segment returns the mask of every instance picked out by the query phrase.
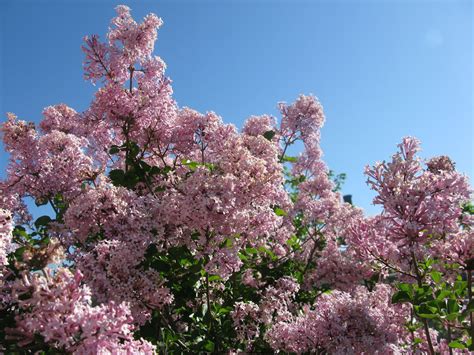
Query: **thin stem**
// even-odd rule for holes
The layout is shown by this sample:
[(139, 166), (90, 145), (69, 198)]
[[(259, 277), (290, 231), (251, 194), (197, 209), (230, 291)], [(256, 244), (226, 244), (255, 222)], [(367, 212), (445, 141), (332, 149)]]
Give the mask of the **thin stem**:
[(210, 300), (210, 293), (209, 280), (209, 276), (207, 272), (206, 274), (206, 296), (207, 308), (207, 312), (209, 315), (208, 320), (209, 318), (209, 331), (211, 330), (212, 326), (212, 317), (210, 314), (211, 309)]
[[(451, 328), (449, 324), (447, 326), (447, 336), (448, 344), (451, 343), (452, 339), (451, 332)], [(451, 347), (449, 347), (449, 354), (452, 355), (453, 355), (453, 352)]]
[(379, 257), (378, 257), (371, 252), (369, 251), (368, 253), (377, 261), (381, 263), (388, 268), (396, 272), (409, 277), (416, 279), (416, 276), (413, 275), (397, 268), (391, 265), (386, 261), (383, 259)]
[(308, 258), (308, 260), (305, 267), (303, 271), (303, 275), (305, 275), (310, 265), (311, 261), (318, 246), (319, 238), (315, 240), (316, 239), (310, 238), (313, 240), (314, 244), (312, 249)]
[(129, 69), (130, 71), (130, 75), (129, 88), (130, 94), (134, 94), (132, 93), (133, 85), (133, 76), (134, 70), (135, 70), (133, 66), (132, 65)]
[(95, 46), (91, 46), (91, 48), (99, 63), (101, 65), (105, 72), (107, 76), (111, 79), (112, 79), (112, 76), (110, 72), (107, 68), (107, 67), (104, 63), (96, 49)]
[[(472, 300), (472, 296), (473, 298), (472, 292), (472, 288), (473, 284), (472, 279), (472, 270), (468, 268), (467, 273), (467, 278), (468, 298), (468, 305)], [(472, 311), (471, 311), (469, 315), (470, 319), (470, 335), (472, 343), (473, 345), (474, 343), (474, 315)]]
[(123, 127), (122, 128), (125, 138), (125, 144), (126, 148), (125, 153), (125, 172), (127, 172), (129, 167), (128, 161), (129, 163), (130, 147), (130, 140), (129, 136), (130, 126), (130, 117), (126, 117), (126, 119)]
[(295, 132), (293, 132), (288, 139), (284, 138), (285, 144), (283, 151), (279, 159), (280, 164), (283, 160), (285, 156), (286, 151), (289, 146), (295, 142), (295, 140), (292, 141), (293, 135), (294, 137)]
[[(432, 343), (430, 335), (428, 323), (426, 318), (422, 318), (422, 321), (429, 348), (430, 355), (434, 355), (435, 353)], [(419, 271), (416, 257), (414, 252), (413, 249), (411, 253), (412, 259), (412, 260), (417, 281), (419, 287), (422, 287), (422, 277)]]
[(208, 332), (215, 345), (215, 351), (218, 351), (218, 342), (217, 342), (215, 330), (213, 324), (213, 320), (211, 308), (210, 296), (209, 275), (206, 271), (206, 300), (207, 306), (208, 326)]
[[(416, 351), (416, 347), (415, 340), (414, 329), (413, 331), (410, 327), (410, 331), (412, 340), (412, 348), (414, 354)], [(414, 316), (413, 309), (414, 308), (410, 309), (410, 325), (412, 325), (414, 320)]]

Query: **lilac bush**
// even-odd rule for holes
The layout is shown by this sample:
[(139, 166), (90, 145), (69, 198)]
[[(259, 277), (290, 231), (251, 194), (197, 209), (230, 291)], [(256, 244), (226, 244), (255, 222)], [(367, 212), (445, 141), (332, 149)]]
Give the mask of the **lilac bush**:
[[(377, 193), (373, 203), (381, 205), (381, 214), (367, 218), (361, 209), (342, 201), (338, 183), (322, 159), (319, 133), (325, 121), (323, 107), (315, 96), (300, 95), (293, 104), (279, 103), (280, 119), (267, 115), (249, 117), (241, 132), (213, 112), (202, 113), (176, 104), (164, 62), (152, 52), (162, 20), (152, 14), (137, 24), (127, 6), (118, 6), (105, 41), (94, 35), (84, 38), (84, 76), (99, 87), (88, 110), (78, 112), (64, 104), (46, 107), (39, 125), (18, 119), (13, 113), (1, 124), (2, 140), (10, 158), (5, 179), (0, 182), (0, 351), (8, 353), (43, 353), (109, 354), (278, 352), (330, 354), (394, 353), (467, 353), (474, 348), (473, 296), (474, 245), (472, 191), (466, 176), (456, 172), (454, 163), (445, 155), (425, 161), (417, 156), (421, 143), (413, 137), (404, 137), (392, 159), (366, 168), (369, 186)], [(33, 219), (24, 199), (51, 206), (52, 214)], [(301, 141), (303, 150), (299, 156), (288, 156), (288, 146)]]

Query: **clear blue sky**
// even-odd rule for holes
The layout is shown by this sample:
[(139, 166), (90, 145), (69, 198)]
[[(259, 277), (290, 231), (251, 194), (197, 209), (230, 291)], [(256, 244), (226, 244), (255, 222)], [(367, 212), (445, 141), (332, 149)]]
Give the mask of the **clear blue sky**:
[[(94, 33), (104, 36), (117, 4), (123, 3), (131, 7), (135, 18), (140, 19), (151, 11), (164, 19), (155, 52), (168, 63), (167, 73), (174, 81), (175, 98), (180, 106), (189, 106), (201, 111), (213, 110), (240, 128), (248, 115), (266, 113), (277, 114), (276, 105), (278, 101), (292, 101), (301, 93), (313, 93), (323, 102), (327, 118), (322, 134), (322, 144), (329, 167), (337, 172), (346, 172), (349, 176), (342, 192), (353, 194), (355, 203), (371, 213), (378, 211), (371, 204), (372, 195), (365, 183), (363, 167), (378, 160), (389, 159), (401, 137), (412, 134), (423, 141), (423, 157), (444, 154), (452, 157), (460, 171), (474, 178), (473, 113), (473, 6), (471, 1), (387, 1), (257, 1), (42, 1), (0, 0), (1, 43), (0, 112), (4, 121), (6, 111), (14, 112), (22, 119), (39, 121), (43, 107), (63, 102), (79, 111), (87, 107), (96, 88), (83, 80), (81, 43), (84, 35)], [(7, 156), (1, 152), (0, 167), (3, 176)]]

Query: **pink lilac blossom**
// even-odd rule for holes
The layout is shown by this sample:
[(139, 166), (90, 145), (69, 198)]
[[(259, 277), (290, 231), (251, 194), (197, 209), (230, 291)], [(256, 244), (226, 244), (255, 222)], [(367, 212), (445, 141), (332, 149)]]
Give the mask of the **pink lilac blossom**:
[[(77, 117), (81, 129), (76, 132), (89, 138), (88, 148), (104, 167), (103, 152), (112, 144), (121, 145), (125, 139), (132, 139), (141, 146), (147, 147), (146, 160), (161, 167), (174, 166), (169, 180), (157, 177), (151, 183), (166, 188), (159, 201), (148, 195), (149, 203), (144, 202), (143, 191), (128, 192), (109, 186), (102, 179), (98, 188), (86, 188), (71, 204), (65, 215), (63, 238), (67, 243), (79, 242), (83, 248), (76, 253), (76, 261), (103, 302), (117, 293), (118, 281), (111, 282), (108, 277), (92, 280), (94, 272), (112, 267), (108, 256), (100, 267), (92, 262), (97, 252), (113, 245), (108, 242), (94, 243), (94, 236), (99, 235), (114, 243), (113, 250), (133, 248), (135, 252), (130, 254), (140, 260), (147, 246), (154, 242), (159, 249), (181, 244), (187, 245), (197, 257), (206, 257), (209, 261), (205, 269), (226, 279), (240, 268), (242, 263), (237, 256), (239, 249), (247, 245), (266, 245), (282, 256), (287, 252), (274, 241), (285, 242), (290, 233), (282, 230), (283, 219), (273, 213), (274, 204), (287, 208), (291, 205), (283, 187), (282, 168), (278, 161), (279, 150), (275, 143), (255, 134), (240, 136), (233, 126), (223, 124), (221, 118), (212, 112), (203, 114), (187, 109), (178, 110), (171, 96), (172, 92), (169, 79), (164, 77), (165, 64), (160, 58), (151, 56), (157, 28), (162, 24), (155, 16), (148, 16), (141, 25), (132, 20), (128, 7), (117, 7), (118, 16), (112, 20), (112, 27), (108, 35), (109, 43), (101, 44), (97, 37), (88, 37), (84, 48), (86, 77), (93, 80), (103, 79), (105, 85), (98, 91), (90, 109), (78, 117), (63, 107), (47, 109), (44, 128), (51, 126), (50, 120), (61, 124), (65, 115)], [(275, 123), (272, 118), (264, 116), (260, 120), (265, 129), (274, 127)], [(124, 169), (123, 154), (111, 166)], [(191, 169), (182, 161), (198, 162), (203, 165)], [(124, 289), (120, 291), (128, 299), (132, 294)], [(220, 247), (228, 239), (232, 246)], [(199, 239), (191, 238), (198, 231)], [(127, 265), (134, 271), (136, 265)], [(205, 164), (209, 164), (214, 167), (210, 170)], [(128, 78), (130, 85), (123, 85)], [(128, 129), (125, 137), (124, 126)]]
[(64, 218), (66, 226), (64, 236), (66, 242), (79, 242), (86, 245), (87, 239), (101, 232), (107, 239), (119, 239), (129, 241), (134, 240), (142, 245), (141, 249), (145, 248), (154, 241), (152, 230), (157, 233), (160, 228), (160, 224), (154, 220), (154, 216), (150, 213), (153, 203), (147, 196), (138, 196), (135, 192), (122, 187), (117, 187), (104, 182), (94, 188), (88, 187), (72, 202), (70, 207), (66, 212)]
[(277, 280), (274, 286), (267, 286), (263, 292), (262, 299), (259, 305), (260, 311), (260, 321), (263, 323), (268, 325), (274, 322), (289, 321), (293, 318), (293, 313), (295, 306), (293, 302), (294, 298), (300, 287), (294, 278), (288, 277), (285, 276)]
[(399, 146), (399, 151), (392, 157), (392, 161), (388, 163), (380, 163), (372, 168), (367, 168), (368, 183), (378, 194), (374, 200), (374, 204), (381, 204), (384, 209), (384, 217), (390, 220), (392, 225), (392, 232), (395, 238), (416, 240), (425, 239), (429, 235), (439, 236), (457, 229), (457, 221), (461, 214), (461, 204), (469, 200), (471, 191), (466, 177), (452, 170), (437, 170), (433, 172), (429, 170), (424, 170), (420, 160), (415, 156), (419, 149), (419, 141), (414, 138), (406, 137)]
[(13, 220), (10, 212), (4, 209), (0, 209), (0, 277), (2, 274), (2, 270), (5, 265), (8, 265), (7, 255), (11, 250), (12, 244)]
[(108, 34), (108, 43), (106, 44), (99, 41), (97, 36), (86, 37), (83, 49), (87, 57), (84, 62), (85, 78), (94, 82), (100, 79), (104, 79), (111, 80), (118, 83), (122, 83), (127, 80), (129, 71), (137, 61), (140, 63), (149, 58), (154, 48), (154, 43), (157, 38), (157, 29), (162, 25), (162, 20), (152, 14), (147, 15), (142, 23), (138, 24), (131, 18), (130, 10), (127, 6), (121, 5), (116, 7), (117, 16), (111, 20), (111, 27)]
[(264, 283), (260, 281), (260, 280), (262, 276), (257, 270), (255, 273), (255, 271), (251, 269), (246, 269), (242, 275), (242, 283), (245, 285), (256, 289)]
[(31, 196), (40, 200), (49, 199), (59, 193), (70, 199), (79, 193), (83, 181), (91, 178), (94, 172), (92, 159), (84, 153), (84, 149), (88, 143), (87, 139), (55, 130), (43, 135), (38, 135), (33, 124), (28, 124), (24, 121), (18, 120), (13, 115), (9, 115), (8, 121), (3, 124), (1, 128), (6, 149), (10, 154), (10, 164), (7, 171), (8, 175), (6, 183), (9, 189), (8, 193), (17, 193), (20, 197)]
[(391, 288), (386, 285), (379, 285), (371, 294), (364, 287), (360, 287), (355, 290), (353, 295), (340, 291), (333, 291), (318, 298), (313, 310), (307, 307), (302, 315), (289, 322), (281, 321), (275, 323), (271, 329), (267, 332), (266, 337), (273, 349), (290, 352), (301, 353), (319, 350), (335, 354), (360, 353), (372, 353), (376, 351), (381, 354), (390, 353), (400, 350), (397, 346), (398, 342), (407, 336), (404, 325), (407, 314), (407, 308), (390, 304)]
[[(155, 225), (158, 237), (166, 229), (166, 240), (187, 245), (197, 256), (207, 256), (210, 261), (207, 269), (226, 278), (240, 269), (240, 261), (236, 256), (239, 249), (245, 245), (266, 245), (280, 255), (285, 255), (286, 249), (276, 246), (275, 239), (283, 243), (290, 233), (280, 233), (283, 219), (275, 215), (272, 206), (279, 205), (288, 210), (291, 204), (283, 187), (282, 168), (278, 161), (279, 147), (256, 132), (240, 136), (233, 126), (223, 124), (221, 118), (212, 112), (203, 114), (187, 109), (178, 110), (171, 96), (172, 92), (169, 80), (164, 77), (165, 64), (160, 58), (151, 56), (156, 35), (156, 28), (162, 24), (155, 16), (149, 16), (139, 25), (130, 17), (130, 9), (120, 5), (117, 9), (118, 16), (112, 20), (112, 27), (108, 35), (109, 43), (101, 44), (96, 36), (86, 40), (86, 72), (88, 77), (95, 80), (102, 77), (105, 81), (104, 87), (100, 88), (90, 109), (79, 120), (91, 143), (98, 145), (95, 149), (97, 156), (111, 144), (120, 145), (125, 138), (122, 127), (127, 126), (127, 135), (141, 146), (148, 147), (147, 156), (148, 161), (163, 167), (172, 165), (175, 170), (172, 177), (166, 181), (157, 177), (152, 183), (168, 189), (160, 195), (161, 201), (154, 202), (164, 207), (154, 208), (155, 217), (161, 220), (161, 225)], [(74, 221), (73, 214), (79, 215), (86, 212), (81, 206), (93, 202), (80, 196), (66, 215), (66, 224), (72, 227), (70, 235), (83, 242), (89, 233), (98, 230), (75, 232), (80, 230), (81, 221)], [(107, 218), (110, 222), (101, 227), (109, 238), (113, 233), (107, 232), (107, 225), (115, 225), (116, 221), (105, 212), (98, 216), (94, 212), (89, 214), (94, 220)], [(260, 118), (251, 118), (249, 122), (259, 121), (265, 130), (275, 127), (274, 119), (267, 115)], [(302, 107), (314, 121), (322, 118), (318, 103), (308, 108)], [(195, 161), (204, 165), (191, 170), (182, 161)], [(232, 240), (232, 248), (221, 250), (220, 246), (225, 239)], [(112, 166), (123, 168), (123, 155)], [(189, 237), (197, 231), (201, 235), (197, 241)], [(130, 87), (126, 89), (123, 85), (127, 76), (130, 80)], [(313, 100), (302, 97), (297, 106)], [(84, 225), (83, 229), (96, 228), (97, 222), (89, 226)], [(211, 164), (215, 170), (210, 171), (204, 164)]]
[(316, 263), (316, 267), (305, 276), (304, 284), (306, 289), (311, 289), (314, 287), (329, 286), (336, 289), (344, 291), (350, 291), (363, 282), (363, 280), (368, 280), (372, 276), (373, 271), (369, 264), (358, 258), (355, 252), (351, 248), (343, 250), (334, 241), (330, 241), (318, 257)]
[(293, 314), (297, 308), (294, 302), (294, 298), (299, 290), (299, 285), (296, 280), (290, 277), (282, 277), (276, 281), (274, 285), (265, 287), (261, 293), (261, 299), (258, 305), (251, 301), (245, 302), (237, 302), (231, 314), (238, 339), (245, 344), (248, 350), (252, 349), (253, 343), (260, 334), (260, 328), (263, 326), (270, 326), (275, 322), (291, 322), (294, 318)]
[(252, 116), (247, 119), (244, 124), (243, 133), (247, 135), (256, 137), (263, 136), (266, 132), (273, 131), (276, 135), (271, 139), (278, 140), (276, 124), (276, 120), (274, 117), (267, 115), (263, 115), (261, 116)]
[(60, 131), (67, 134), (75, 132), (79, 124), (80, 124), (79, 119), (80, 119), (78, 113), (73, 109), (64, 104), (57, 104), (59, 105), (50, 106), (44, 109), (43, 114), (43, 118), (40, 123), (40, 127), (44, 133), (50, 133), (55, 130)]
[(144, 258), (144, 251), (137, 243), (114, 240), (115, 241), (102, 241), (97, 244), (94, 249), (86, 253), (81, 253), (75, 258), (78, 270), (82, 271), (84, 280), (89, 285), (96, 300), (100, 303), (105, 303), (112, 300), (118, 303), (128, 302), (134, 322), (141, 325), (150, 319), (152, 309), (161, 309), (164, 305), (173, 303), (173, 296), (168, 288), (164, 286), (165, 281), (154, 269), (145, 269), (140, 265)]
[(426, 164), (429, 171), (435, 174), (438, 173), (442, 173), (443, 171), (448, 172), (453, 172), (455, 169), (455, 164), (449, 157), (445, 156), (440, 156), (430, 159)]
[(372, 218), (355, 220), (348, 229), (347, 240), (360, 255), (399, 272), (409, 273), (412, 267), (410, 263), (413, 255), (420, 260), (435, 253), (436, 245), (449, 240), (452, 242), (456, 239), (448, 236), (457, 234), (459, 230), (459, 220), (462, 216), (462, 204), (469, 200), (471, 190), (466, 177), (453, 170), (453, 164), (444, 157), (432, 159), (428, 164), (428, 169), (424, 169), (421, 160), (415, 155), (419, 150), (419, 141), (414, 138), (408, 137), (403, 139), (398, 151), (392, 158), (391, 162), (378, 163), (374, 167), (366, 169), (369, 184), (377, 193), (373, 203), (382, 205), (383, 211), (380, 215)]
[[(281, 167), (278, 163), (278, 151), (274, 145), (263, 137), (240, 137), (233, 126), (223, 124), (220, 118), (214, 114), (201, 115), (186, 109), (180, 116), (187, 121), (188, 117), (195, 117), (188, 122), (193, 127), (185, 128), (178, 146), (179, 153), (188, 152), (189, 161), (197, 161), (199, 165), (191, 171), (185, 164), (177, 169), (174, 187), (178, 193), (172, 190), (163, 194), (163, 204), (170, 207), (164, 216), (166, 223), (186, 226), (183, 232), (188, 235), (198, 230), (200, 239), (186, 241), (189, 248), (202, 255), (212, 255), (215, 249), (226, 239), (231, 239), (234, 255), (240, 247), (246, 243), (253, 245), (264, 244), (269, 235), (275, 235), (282, 225), (283, 219), (274, 213), (272, 205), (289, 206), (290, 203), (282, 185)], [(216, 260), (228, 251), (221, 251), (212, 257)], [(184, 144), (187, 138), (193, 141)], [(236, 272), (239, 268), (232, 267)], [(234, 258), (237, 264), (240, 262)]]
[[(149, 145), (152, 140), (160, 149), (167, 150), (173, 130), (176, 125), (177, 108), (172, 96), (171, 81), (164, 76), (165, 64), (159, 57), (152, 57), (154, 43), (157, 37), (157, 30), (163, 22), (153, 14), (147, 15), (142, 23), (136, 23), (132, 18), (128, 7), (121, 5), (116, 8), (117, 16), (112, 21), (107, 43), (102, 43), (97, 36), (86, 37), (83, 49), (86, 56), (84, 64), (85, 77), (95, 82), (102, 79), (104, 86), (98, 90), (90, 109), (80, 116), (81, 130), (86, 133), (89, 139), (94, 145), (90, 147), (90, 152), (104, 165), (107, 161), (107, 156), (103, 154), (112, 144), (121, 145), (124, 141), (123, 127), (128, 126), (128, 137), (143, 145)], [(129, 79), (129, 84), (125, 89), (124, 84)]]
[(117, 304), (112, 301), (102, 305), (93, 307), (89, 288), (81, 284), (82, 276), (80, 272), (73, 274), (65, 269), (58, 269), (54, 275), (50, 272), (45, 272), (44, 277), (37, 274), (24, 274), (22, 279), (18, 280), (13, 293), (17, 298), (18, 306), (24, 311), (16, 317), (17, 328), (9, 330), (9, 338), (19, 338), (19, 345), (25, 345), (33, 341), (35, 333), (44, 337), (44, 342), (57, 349), (75, 353), (91, 353), (95, 350), (101, 353), (112, 352), (118, 349), (134, 349), (149, 354), (154, 354), (154, 346), (146, 341), (133, 339), (133, 326), (130, 311), (126, 303)]
[[(280, 109), (283, 117), (280, 132), (284, 146), (296, 140), (302, 140), (305, 148), (292, 167), (293, 176), (304, 178), (298, 185), (298, 195), (294, 204), (288, 212), (290, 216), (295, 217), (299, 215), (303, 215), (303, 221), (310, 226), (315, 226), (309, 228), (309, 235), (310, 241), (305, 244), (303, 250), (295, 256), (304, 260), (308, 263), (314, 261), (313, 259), (319, 256), (316, 252), (315, 239), (316, 235), (322, 234), (326, 237), (334, 241), (338, 238), (343, 237), (349, 221), (360, 218), (361, 211), (347, 204), (342, 203), (341, 195), (334, 191), (334, 185), (329, 177), (329, 170), (321, 159), (322, 153), (319, 145), (320, 137), (320, 130), (324, 124), (325, 118), (322, 106), (315, 97), (302, 95), (291, 105), (280, 104)], [(326, 255), (332, 254), (326, 250)], [(324, 264), (324, 260), (320, 264)]]
[(260, 335), (259, 325), (258, 321), (260, 313), (259, 307), (254, 303), (250, 301), (246, 303), (244, 302), (238, 302), (234, 305), (234, 309), (231, 314), (235, 331), (236, 331), (237, 337), (240, 341), (250, 343), (256, 338)]
[(324, 124), (325, 120), (323, 109), (319, 101), (313, 96), (300, 95), (294, 103), (288, 106), (284, 103), (280, 103), (279, 107), (282, 114), (280, 133), (285, 146), (297, 140), (302, 140), (305, 149), (293, 166), (292, 170), (294, 175), (297, 176), (306, 172), (315, 177), (326, 170), (325, 168), (321, 169), (321, 160), (322, 152), (319, 146), (320, 138), (320, 130)]
[(309, 145), (319, 143), (320, 132), (319, 131), (325, 122), (325, 118), (322, 107), (318, 100), (313, 96), (300, 95), (294, 104), (288, 106), (284, 103), (280, 103), (279, 107), (282, 114), (281, 132), (282, 136), (290, 140), (295, 138), (299, 135), (305, 143)]
[[(172, 296), (167, 288), (162, 286), (164, 281), (155, 270), (145, 270), (141, 265), (148, 247), (153, 244), (161, 250), (160, 241), (156, 235), (163, 233), (161, 224), (155, 218), (154, 210), (152, 206), (153, 202), (146, 196), (137, 196), (134, 192), (121, 187), (108, 186), (104, 183), (94, 188), (89, 188), (75, 200), (64, 216), (66, 227), (62, 234), (62, 239), (67, 243), (79, 242), (81, 247), (73, 256), (77, 268), (82, 271), (85, 280), (90, 286), (96, 299), (100, 302), (104, 302), (108, 300), (129, 301), (136, 322), (142, 324), (149, 318), (151, 310), (161, 307), (172, 302)], [(98, 242), (102, 237), (107, 239)]]
[(448, 235), (445, 239), (433, 245), (433, 255), (444, 259), (452, 263), (456, 263), (465, 269), (474, 269), (474, 230), (462, 230), (457, 233)]

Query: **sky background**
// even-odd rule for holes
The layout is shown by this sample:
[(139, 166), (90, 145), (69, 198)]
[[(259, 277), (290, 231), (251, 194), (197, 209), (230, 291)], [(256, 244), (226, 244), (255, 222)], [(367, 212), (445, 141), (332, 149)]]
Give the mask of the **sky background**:
[[(87, 108), (97, 88), (83, 80), (81, 43), (84, 35), (96, 33), (104, 37), (117, 4), (129, 5), (136, 20), (141, 20), (148, 12), (154, 12), (164, 20), (154, 51), (168, 64), (167, 74), (173, 80), (174, 96), (180, 106), (189, 106), (202, 112), (214, 111), (241, 129), (247, 116), (268, 113), (278, 117), (277, 102), (293, 102), (300, 93), (316, 95), (323, 104), (327, 120), (322, 132), (324, 158), (331, 170), (348, 174), (342, 193), (352, 194), (354, 203), (373, 215), (379, 209), (371, 205), (373, 194), (365, 184), (364, 165), (390, 158), (403, 136), (416, 136), (423, 142), (421, 156), (448, 155), (456, 162), (458, 170), (473, 178), (474, 173), (473, 6), (470, 0), (420, 1), (357, 0), (335, 1), (162, 1), (90, 1), (0, 0), (0, 121), (5, 121), (5, 112), (14, 112), (22, 119), (38, 122), (44, 107), (63, 102), (80, 112)], [(4, 176), (7, 157), (2, 148), (0, 155), (0, 176)]]

